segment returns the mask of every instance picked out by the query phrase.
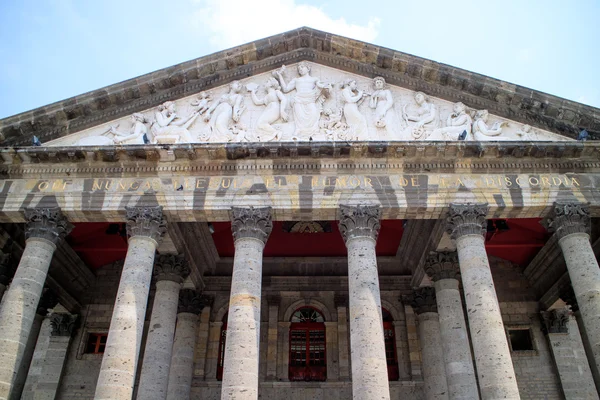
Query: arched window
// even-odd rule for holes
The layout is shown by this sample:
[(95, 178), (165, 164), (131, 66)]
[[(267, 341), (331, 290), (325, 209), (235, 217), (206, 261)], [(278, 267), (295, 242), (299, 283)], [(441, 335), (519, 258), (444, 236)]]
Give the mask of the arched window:
[(393, 323), (393, 319), (390, 313), (386, 309), (382, 308), (383, 325), (386, 357), (388, 372), (388, 379), (391, 381), (395, 381), (399, 379), (399, 370), (398, 365), (396, 344), (395, 331)]
[(223, 317), (222, 322), (223, 322), (221, 327), (219, 343), (218, 361), (217, 368), (217, 380), (221, 382), (223, 375), (223, 367), (224, 361), (225, 349), (227, 330), (228, 312)]
[(326, 343), (324, 317), (321, 312), (311, 307), (304, 307), (295, 311), (291, 316), (290, 335), (289, 381), (325, 381), (327, 377), (326, 366)]

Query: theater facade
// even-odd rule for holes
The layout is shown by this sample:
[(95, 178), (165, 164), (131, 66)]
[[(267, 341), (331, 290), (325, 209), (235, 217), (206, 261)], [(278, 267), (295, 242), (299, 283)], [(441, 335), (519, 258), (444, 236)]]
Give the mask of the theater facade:
[(293, 399), (597, 399), (600, 386), (600, 274), (597, 257), (600, 247), (600, 109), (395, 51), (304, 27), (184, 63), (21, 114), (0, 120), (0, 295), (0, 399)]

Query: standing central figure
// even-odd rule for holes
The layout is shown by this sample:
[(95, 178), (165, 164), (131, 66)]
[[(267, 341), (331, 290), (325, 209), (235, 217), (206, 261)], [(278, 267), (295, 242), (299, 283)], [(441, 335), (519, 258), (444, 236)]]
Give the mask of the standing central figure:
[(298, 63), (298, 71), (299, 77), (293, 79), (286, 84), (283, 74), (285, 66), (280, 69), (273, 72), (273, 75), (281, 82), (282, 92), (287, 93), (295, 89), (296, 93), (292, 104), (295, 126), (295, 131), (292, 140), (309, 140), (311, 136), (319, 133), (319, 121), (324, 99), (323, 93), (324, 89), (331, 90), (331, 85), (320, 81), (320, 79), (310, 75), (310, 66), (304, 62)]

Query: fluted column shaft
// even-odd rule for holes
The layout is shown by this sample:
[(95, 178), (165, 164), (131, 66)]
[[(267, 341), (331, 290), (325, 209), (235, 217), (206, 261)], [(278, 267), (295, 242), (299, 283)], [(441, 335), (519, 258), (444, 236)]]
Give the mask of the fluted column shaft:
[(486, 224), (487, 205), (451, 205), (448, 220), (449, 226), (448, 230), (456, 242), (471, 334), (482, 399), (520, 399), (513, 365), (489, 263), (484, 244), (484, 231)]
[(29, 337), (48, 271), (56, 246), (70, 231), (72, 227), (57, 208), (38, 208), (25, 210), (25, 217), (28, 221), (26, 229), (26, 245), (12, 282), (5, 294), (2, 306), (0, 310), (0, 399), (7, 399), (12, 389), (25, 349)]
[(162, 217), (162, 207), (149, 208), (133, 207), (127, 209), (127, 228), (130, 236), (127, 253), (122, 272), (101, 367), (95, 394), (95, 400), (128, 400), (132, 398), (136, 370), (138, 362), (149, 290), (156, 249), (159, 241), (166, 231), (166, 225)]
[(448, 398), (454, 400), (477, 400), (479, 397), (468, 336), (459, 287), (460, 270), (457, 253), (434, 253), (427, 258), (426, 271), (434, 282), (441, 337), (441, 342), (443, 350), (448, 388)]
[(158, 257), (155, 263), (154, 272), (157, 282), (149, 329), (147, 336), (143, 362), (137, 394), (137, 398), (141, 400), (164, 400), (167, 396), (167, 392), (175, 327), (177, 316), (179, 294), (182, 282), (189, 274), (189, 270), (183, 256), (168, 254)]
[(258, 398), (259, 351), (260, 331), (260, 314), (263, 252), (264, 246), (272, 229), (270, 208), (232, 208), (232, 231), (234, 238), (235, 251), (227, 327), (227, 337), (225, 349), (221, 400), (254, 400)]
[(381, 308), (381, 303), (375, 246), (380, 226), (379, 220), (380, 212), (379, 207), (369, 206), (360, 206), (354, 207), (340, 206), (340, 230), (344, 238), (348, 252), (349, 308), (353, 399), (362, 400), (371, 400), (390, 399)]
[(600, 268), (591, 245), (589, 233), (590, 227), (590, 215), (588, 206), (581, 204), (564, 204), (556, 203), (548, 227), (555, 231), (559, 238), (558, 242), (564, 257), (583, 323), (592, 351), (596, 365), (600, 370)]

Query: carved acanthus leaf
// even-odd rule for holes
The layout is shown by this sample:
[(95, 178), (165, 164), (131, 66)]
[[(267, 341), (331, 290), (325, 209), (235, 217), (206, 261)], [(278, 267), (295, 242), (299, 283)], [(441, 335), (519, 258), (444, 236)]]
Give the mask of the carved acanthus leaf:
[(486, 220), (486, 216), (489, 209), (488, 204), (450, 204), (450, 208), (447, 219), (447, 231), (453, 240), (465, 235), (485, 235), (487, 223)]
[(249, 207), (250, 208), (233, 207), (231, 211), (231, 223), (234, 240), (245, 238), (254, 238), (266, 243), (273, 227), (271, 211), (271, 207), (263, 207), (259, 208)]
[(190, 269), (184, 255), (168, 254), (162, 254), (155, 258), (154, 275), (157, 281), (164, 280), (168, 280), (180, 283), (190, 274)]
[(565, 309), (561, 310), (555, 310), (557, 309), (541, 313), (544, 324), (543, 325), (544, 330), (546, 334), (551, 333), (568, 333), (568, 325), (570, 318), (569, 311)]
[(26, 239), (33, 238), (38, 238), (45, 239), (57, 245), (70, 233), (73, 227), (64, 216), (58, 206), (51, 208), (29, 208), (24, 211), (26, 222), (25, 235)]
[(585, 233), (589, 234), (591, 226), (591, 220), (589, 208), (588, 204), (574, 203), (557, 203), (554, 203), (552, 214), (542, 222), (550, 232), (555, 232), (559, 239), (574, 233)]
[(160, 243), (166, 232), (166, 221), (163, 216), (162, 206), (158, 206), (154, 207), (125, 207), (126, 211), (127, 225), (127, 232), (130, 237), (141, 236), (149, 237), (159, 243)]
[(427, 258), (425, 266), (425, 271), (431, 278), (434, 282), (443, 279), (460, 279), (460, 269), (458, 255), (456, 252), (431, 252)]
[(379, 205), (360, 205), (354, 206), (340, 205), (340, 209), (339, 228), (343, 238), (346, 243), (353, 238), (362, 237), (367, 237), (376, 241), (380, 228), (380, 221), (381, 211)]
[(433, 312), (437, 313), (437, 308), (435, 288), (431, 287), (419, 287), (421, 288), (414, 289), (413, 293), (402, 297), (402, 302), (409, 305), (414, 309), (417, 314), (420, 314), (428, 312)]
[(50, 315), (50, 322), (52, 329), (51, 336), (71, 336), (76, 326), (76, 323), (78, 319), (78, 315), (74, 315), (63, 313), (54, 313)]
[(213, 300), (211, 296), (201, 295), (198, 291), (191, 289), (184, 289), (180, 291), (179, 298), (178, 309), (178, 313), (191, 313), (196, 315), (200, 314), (205, 306), (210, 306)]

